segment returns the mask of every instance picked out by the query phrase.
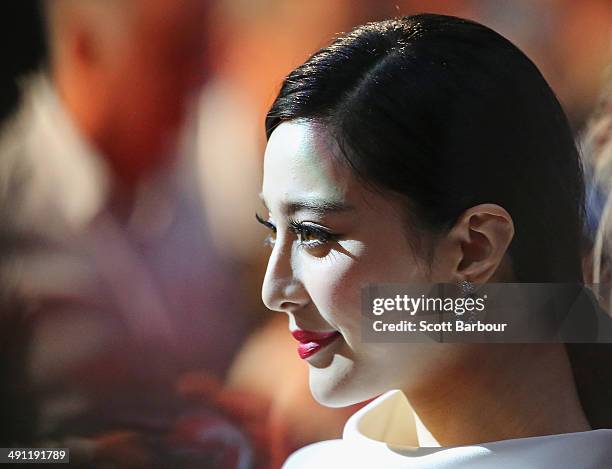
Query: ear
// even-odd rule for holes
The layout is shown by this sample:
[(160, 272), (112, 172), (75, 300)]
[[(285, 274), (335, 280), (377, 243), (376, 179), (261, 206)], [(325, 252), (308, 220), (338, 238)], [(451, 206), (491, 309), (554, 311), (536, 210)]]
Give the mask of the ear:
[(72, 55), (77, 60), (79, 64), (89, 67), (95, 64), (99, 53), (97, 49), (96, 38), (92, 29), (86, 27), (82, 24), (77, 24), (72, 27), (70, 42)]
[(457, 278), (467, 280), (474, 283), (485, 283), (493, 276), (500, 266), (503, 260), (514, 234), (514, 226), (512, 218), (504, 208), (494, 204), (482, 204), (470, 208), (461, 215), (449, 233), (449, 238), (453, 240), (453, 244), (459, 247), (459, 260), (455, 273)]

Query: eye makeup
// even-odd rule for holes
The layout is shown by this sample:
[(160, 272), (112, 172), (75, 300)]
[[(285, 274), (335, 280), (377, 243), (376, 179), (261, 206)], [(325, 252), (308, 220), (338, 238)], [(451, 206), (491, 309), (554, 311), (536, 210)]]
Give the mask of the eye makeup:
[(255, 215), (257, 221), (268, 229), (270, 233), (264, 240), (264, 244), (268, 246), (273, 247), (275, 243), (276, 239), (276, 232), (277, 230), (275, 225), (271, 222), (262, 218), (257, 212)]
[(290, 218), (289, 221), (290, 226), (298, 238), (301, 246), (308, 247), (312, 247), (312, 248), (321, 246), (327, 242), (336, 240), (337, 236), (332, 233), (328, 230), (311, 222), (301, 222)]
[[(288, 221), (290, 230), (295, 234), (301, 247), (308, 248), (316, 248), (322, 246), (328, 242), (337, 240), (338, 236), (322, 226), (309, 222), (304, 222), (298, 221), (290, 217)], [(272, 222), (264, 219), (258, 214), (255, 215), (258, 222), (266, 227), (271, 231), (271, 235), (267, 237), (266, 244), (272, 244), (275, 240), (277, 228)]]

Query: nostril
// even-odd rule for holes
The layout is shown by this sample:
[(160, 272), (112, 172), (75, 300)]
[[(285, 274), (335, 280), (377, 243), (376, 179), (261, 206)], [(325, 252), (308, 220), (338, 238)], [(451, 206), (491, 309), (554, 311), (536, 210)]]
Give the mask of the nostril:
[(284, 301), (286, 302), (282, 302), (280, 306), (280, 310), (284, 312), (289, 313), (293, 312), (302, 307), (302, 305), (292, 302), (288, 301)]

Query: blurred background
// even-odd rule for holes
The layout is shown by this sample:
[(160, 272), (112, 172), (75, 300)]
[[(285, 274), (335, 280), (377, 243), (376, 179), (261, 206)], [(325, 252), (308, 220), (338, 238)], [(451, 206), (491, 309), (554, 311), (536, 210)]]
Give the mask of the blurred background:
[[(538, 66), (562, 102), (579, 140), (591, 115), (612, 115), (612, 109), (596, 103), (606, 86), (612, 55), (612, 2), (608, 0), (410, 0), (45, 0), (20, 0), (3, 4), (0, 157), (0, 361), (1, 411), (0, 446), (61, 446), (71, 448), (74, 463), (89, 467), (203, 467), (278, 468), (288, 453), (313, 441), (339, 437), (345, 420), (355, 409), (324, 409), (309, 397), (305, 364), (299, 360), (284, 317), (264, 310), (259, 294), (268, 252), (263, 245), (264, 231), (255, 221), (265, 140), (263, 119), (284, 76), (334, 36), (361, 23), (420, 12), (444, 13), (478, 20), (515, 42)], [(609, 176), (597, 179), (605, 196), (594, 196), (593, 231), (604, 210)], [(595, 148), (610, 147), (610, 118), (594, 134)]]

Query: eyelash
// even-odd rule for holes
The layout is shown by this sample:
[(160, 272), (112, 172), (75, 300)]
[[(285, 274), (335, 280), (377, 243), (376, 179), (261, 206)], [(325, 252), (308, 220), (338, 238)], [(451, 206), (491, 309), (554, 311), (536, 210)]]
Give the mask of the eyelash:
[[(333, 241), (337, 239), (337, 235), (334, 234), (323, 228), (309, 224), (306, 224), (290, 218), (288, 222), (290, 229), (294, 232), (298, 239), (299, 243), (298, 247), (309, 249), (314, 249), (319, 247), (330, 241)], [(256, 213), (256, 218), (259, 223), (267, 227), (273, 233), (267, 237), (265, 241), (268, 246), (273, 246), (275, 242), (275, 237), (277, 229), (275, 225), (269, 221), (265, 220)], [(310, 237), (315, 237), (315, 241), (306, 241), (305, 238)]]
[(255, 216), (257, 221), (271, 231), (273, 233), (265, 237), (264, 244), (268, 246), (273, 247), (275, 242), (276, 232), (276, 226), (270, 222), (264, 219), (258, 214), (256, 212)]

